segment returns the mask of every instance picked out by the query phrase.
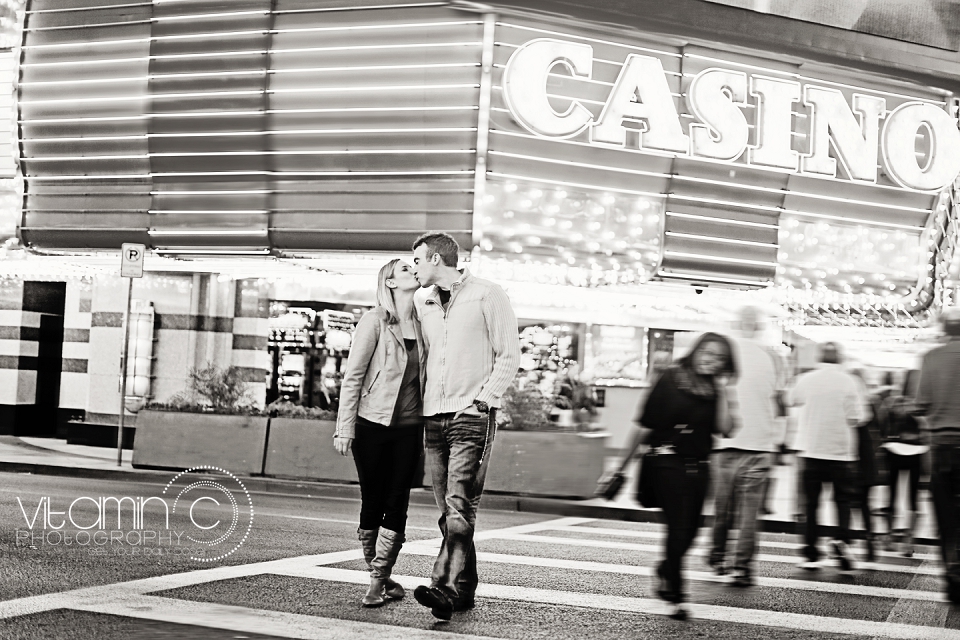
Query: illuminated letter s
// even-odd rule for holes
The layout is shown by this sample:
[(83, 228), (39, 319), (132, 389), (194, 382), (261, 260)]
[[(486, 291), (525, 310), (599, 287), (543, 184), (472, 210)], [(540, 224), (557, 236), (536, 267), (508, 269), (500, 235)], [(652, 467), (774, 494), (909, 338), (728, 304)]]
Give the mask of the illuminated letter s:
[(503, 94), (507, 106), (516, 121), (531, 132), (549, 137), (570, 137), (582, 131), (593, 119), (592, 113), (576, 100), (571, 99), (571, 103), (565, 112), (559, 113), (551, 106), (547, 93), (547, 81), (550, 70), (556, 65), (563, 65), (573, 76), (583, 76), (589, 78), (592, 72), (593, 50), (590, 45), (547, 39), (537, 39), (525, 43), (513, 53), (506, 66), (503, 77)]
[(747, 97), (747, 77), (745, 73), (718, 69), (708, 69), (699, 73), (692, 82), (687, 92), (688, 104), (693, 113), (703, 124), (690, 124), (691, 150), (694, 155), (726, 160), (736, 160), (744, 151), (748, 145), (749, 126), (743, 113), (738, 105), (745, 105)]

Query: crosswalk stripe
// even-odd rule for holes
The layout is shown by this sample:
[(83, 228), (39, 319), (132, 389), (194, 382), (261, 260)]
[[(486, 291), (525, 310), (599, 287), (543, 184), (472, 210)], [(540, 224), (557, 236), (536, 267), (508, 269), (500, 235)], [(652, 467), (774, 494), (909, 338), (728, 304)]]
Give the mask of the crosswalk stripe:
[(339, 619), (227, 605), (180, 600), (156, 596), (128, 595), (107, 601), (88, 600), (75, 603), (71, 608), (84, 611), (171, 623), (250, 633), (254, 629), (265, 629), (270, 635), (305, 640), (326, 640), (335, 637), (341, 640), (368, 640), (373, 637), (382, 640), (496, 640), (489, 637)]
[[(841, 618), (784, 612), (773, 612), (763, 609), (749, 609), (692, 603), (689, 608), (695, 618), (714, 621), (777, 628), (787, 628), (820, 633), (827, 633), (907, 640), (960, 640), (960, 630), (864, 620)], [(651, 599), (551, 590), (505, 585), (480, 584), (476, 593), (478, 597), (643, 614), (662, 615), (668, 611), (664, 602)], [(365, 572), (325, 567), (308, 567), (285, 565), (282, 575), (366, 585), (370, 575)], [(394, 580), (409, 585), (428, 584), (428, 578), (394, 575)]]
[[(771, 578), (760, 576), (756, 578), (758, 586), (818, 592), (829, 592), (850, 595), (935, 602), (945, 602), (944, 597), (939, 591), (902, 589), (782, 578)], [(478, 560), (482, 562), (523, 565), (596, 572), (612, 573), (624, 575), (653, 576), (653, 569), (649, 567), (532, 556), (524, 556), (482, 552), (477, 552)], [(726, 583), (726, 579), (708, 572), (683, 572), (688, 579), (707, 582)], [(403, 548), (402, 554), (433, 557), (437, 554), (433, 550), (415, 546)]]
[[(561, 526), (552, 528), (549, 530), (568, 532), (632, 538), (643, 538), (662, 539), (665, 535), (665, 531), (628, 530), (588, 526)], [(759, 547), (776, 548), (790, 550), (800, 550), (805, 545), (798, 543), (758, 540)], [(912, 559), (921, 561), (928, 560), (937, 560), (940, 556), (936, 554), (914, 553)], [(902, 558), (903, 556), (894, 552), (877, 550), (876, 555), (880, 557)], [(706, 534), (700, 538), (707, 541)]]
[[(902, 599), (897, 602), (888, 615), (887, 622), (891, 623), (922, 624), (941, 627), (945, 626), (950, 607), (934, 605), (928, 602), (920, 602), (906, 599)], [(940, 589), (940, 580), (931, 576), (921, 574), (914, 577), (907, 589), (915, 589), (923, 587), (934, 589)]]
[[(649, 552), (658, 552), (663, 550), (661, 546), (600, 540), (567, 538), (543, 535), (506, 533), (496, 536), (496, 539), (547, 544)], [(878, 571), (915, 574), (938, 575), (942, 571), (932, 564), (928, 566), (912, 566), (871, 563), (871, 568)], [(761, 562), (796, 564), (801, 561), (801, 557), (765, 554), (758, 554), (754, 557)], [(707, 549), (690, 549), (689, 555), (704, 556), (708, 554)]]

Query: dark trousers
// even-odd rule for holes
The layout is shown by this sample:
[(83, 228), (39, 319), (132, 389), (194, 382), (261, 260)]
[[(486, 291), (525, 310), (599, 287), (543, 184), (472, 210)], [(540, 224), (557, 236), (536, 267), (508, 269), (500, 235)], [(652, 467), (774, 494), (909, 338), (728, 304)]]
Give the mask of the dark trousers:
[(700, 525), (702, 510), (710, 479), (710, 466), (708, 460), (686, 459), (675, 455), (659, 456), (655, 477), (656, 494), (658, 502), (662, 505), (663, 519), (667, 528), (665, 556), (658, 569), (658, 575), (666, 581), (674, 602), (681, 602), (685, 599), (682, 571), (683, 559), (695, 540)]
[(386, 427), (358, 420), (352, 450), (358, 473), (361, 491), (360, 529), (372, 530), (382, 527), (403, 534), (405, 530), (410, 491), (422, 452), (423, 442), (423, 427)]
[(921, 465), (921, 455), (902, 456), (887, 450), (887, 462), (889, 473), (889, 508), (890, 520), (892, 524), (896, 511), (895, 506), (900, 475), (902, 470), (907, 470), (909, 475), (908, 494), (909, 509), (914, 512), (918, 512), (918, 496)]
[(942, 558), (946, 571), (946, 577), (949, 589), (955, 593), (960, 591), (960, 442), (948, 444), (938, 444), (933, 447), (930, 485), (938, 526)]
[(820, 553), (817, 547), (819, 535), (818, 513), (822, 484), (828, 482), (832, 484), (837, 513), (838, 532), (836, 538), (846, 543), (850, 543), (850, 530), (851, 508), (857, 501), (860, 490), (857, 463), (813, 458), (799, 458), (803, 466), (801, 473), (805, 506), (804, 555), (811, 561), (819, 561)]

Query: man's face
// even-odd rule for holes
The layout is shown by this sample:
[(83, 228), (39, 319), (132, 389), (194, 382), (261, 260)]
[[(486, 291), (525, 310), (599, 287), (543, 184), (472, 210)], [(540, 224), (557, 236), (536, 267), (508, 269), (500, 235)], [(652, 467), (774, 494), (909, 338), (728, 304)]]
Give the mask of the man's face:
[(414, 250), (413, 259), (413, 272), (421, 287), (425, 287), (432, 286), (436, 281), (437, 266), (433, 263), (438, 261), (439, 257), (438, 254), (431, 254), (429, 249), (426, 244), (421, 244)]

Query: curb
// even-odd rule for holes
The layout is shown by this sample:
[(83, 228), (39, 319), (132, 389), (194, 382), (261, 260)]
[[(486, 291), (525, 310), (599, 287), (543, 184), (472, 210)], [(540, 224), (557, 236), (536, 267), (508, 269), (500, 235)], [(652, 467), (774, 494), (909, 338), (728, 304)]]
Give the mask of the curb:
[[(595, 504), (583, 504), (576, 501), (530, 496), (485, 492), (481, 499), (480, 508), (494, 510), (562, 516), (651, 523), (661, 522), (660, 510), (656, 509), (615, 507)], [(250, 492), (267, 495), (285, 495), (312, 498), (360, 499), (359, 484), (297, 480), (259, 476), (243, 476), (241, 480)], [(0, 472), (79, 478), (166, 483), (171, 470), (138, 469), (130, 470), (115, 470), (0, 461)], [(770, 519), (760, 519), (760, 530), (766, 533), (801, 535), (802, 529), (798, 522)], [(420, 506), (436, 505), (431, 489), (415, 488), (410, 493), (410, 503)], [(939, 540), (934, 538), (915, 538), (917, 545), (939, 546)], [(821, 537), (831, 538), (835, 533), (837, 527), (820, 525)], [(713, 526), (714, 516), (702, 516), (701, 527)], [(854, 530), (850, 532), (854, 539), (864, 539), (863, 530)]]

